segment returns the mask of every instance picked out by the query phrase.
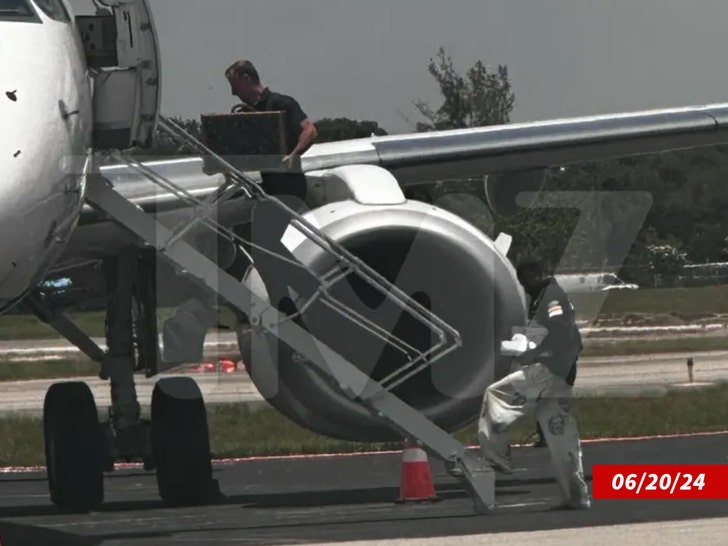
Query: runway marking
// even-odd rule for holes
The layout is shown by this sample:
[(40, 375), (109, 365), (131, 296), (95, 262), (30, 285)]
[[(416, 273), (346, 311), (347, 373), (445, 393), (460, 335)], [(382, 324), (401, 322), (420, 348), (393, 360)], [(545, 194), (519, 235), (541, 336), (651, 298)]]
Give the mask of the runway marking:
[[(128, 518), (110, 519), (70, 520), (64, 521), (57, 523), (44, 523), (43, 526), (53, 528), (78, 527), (97, 527), (103, 525), (114, 524), (116, 525), (129, 523), (132, 524), (140, 524), (149, 523), (157, 521), (167, 521), (171, 518), (164, 516), (158, 516), (156, 517), (140, 517)], [(174, 514), (173, 519), (195, 519), (200, 516), (190, 516), (182, 514)], [(95, 512), (93, 515), (104, 516), (105, 512)]]
[[(287, 460), (301, 460), (335, 458), (350, 458), (362, 456), (374, 456), (395, 455), (402, 454), (401, 450), (368, 451), (344, 453), (303, 454), (260, 456), (255, 456), (235, 458), (213, 459), (213, 464), (226, 465), (244, 462)], [(580, 440), (582, 444), (643, 441), (649, 440), (717, 436), (728, 434), (728, 429), (719, 431), (687, 433), (681, 433), (662, 435), (630, 437), (606, 437)], [(0, 474), (24, 473), (33, 472), (46, 472), (46, 466), (9, 466), (0, 468)], [(143, 468), (143, 463), (116, 463), (115, 470)], [(532, 444), (513, 444), (512, 447), (527, 447)], [(471, 444), (466, 447), (473, 449), (477, 448), (478, 444)]]
[[(620, 544), (633, 543), (648, 546), (681, 545), (687, 543), (710, 545), (723, 544), (724, 540), (720, 538), (728, 525), (728, 517), (707, 519), (661, 522), (641, 522), (607, 525), (583, 526), (533, 530), (477, 533), (453, 536), (449, 542), (474, 546), (520, 546), (533, 544), (543, 546), (579, 546), (589, 542), (597, 544)], [(382, 540), (356, 540), (308, 542), (308, 546), (440, 546), (446, 542), (445, 537), (428, 537), (426, 538), (394, 538)]]
[(495, 509), (497, 511), (503, 509), (527, 508), (540, 506), (554, 504), (553, 498), (541, 498), (529, 502), (513, 503), (496, 504)]
[(601, 438), (587, 439), (580, 441), (583, 443), (594, 443), (615, 442), (638, 441), (661, 439), (670, 439), (695, 437), (716, 436), (728, 434), (728, 430), (722, 430), (720, 431), (686, 433), (682, 433), (648, 436), (624, 437), (617, 437), (611, 438), (607, 437)]

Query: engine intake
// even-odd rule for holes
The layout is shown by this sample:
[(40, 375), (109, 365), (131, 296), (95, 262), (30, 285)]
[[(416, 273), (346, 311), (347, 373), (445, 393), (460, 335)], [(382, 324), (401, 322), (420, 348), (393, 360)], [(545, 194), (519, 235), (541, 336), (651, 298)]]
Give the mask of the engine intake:
[[(510, 359), (498, 355), (500, 340), (511, 336), (511, 328), (526, 322), (525, 299), (511, 264), (496, 248), (492, 240), (458, 216), (431, 205), (412, 201), (390, 204), (366, 205), (351, 199), (321, 206), (305, 215), (310, 222), (454, 328), (460, 333), (463, 345), (394, 389), (394, 393), (448, 432), (460, 429), (478, 416), (485, 387), (509, 372)], [(272, 336), (239, 327), (238, 338), (243, 360), (256, 387), (273, 406), (297, 423), (313, 431), (334, 438), (365, 442), (397, 440), (399, 435), (360, 404), (350, 399), (331, 381)], [(307, 328), (316, 338), (355, 364), (375, 380), (380, 380), (407, 362), (401, 354), (377, 342), (361, 328), (320, 306), (313, 306), (302, 315)], [(375, 318), (398, 337), (424, 351), (434, 343), (430, 332), (402, 311), (392, 316), (392, 308), (381, 295), (350, 274), (331, 288), (329, 293), (360, 314)], [(291, 227), (282, 241), (301, 263), (321, 277), (334, 266), (330, 255)], [(258, 273), (252, 268), (242, 281), (260, 297), (267, 300), (266, 286)]]

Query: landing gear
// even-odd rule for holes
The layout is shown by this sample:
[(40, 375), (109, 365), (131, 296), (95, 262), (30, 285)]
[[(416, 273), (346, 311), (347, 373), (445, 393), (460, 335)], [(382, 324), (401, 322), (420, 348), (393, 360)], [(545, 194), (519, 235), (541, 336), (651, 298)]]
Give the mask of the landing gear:
[(162, 378), (155, 386), (152, 396), (152, 418), (151, 439), (153, 458), (155, 462), (159, 494), (164, 501), (172, 505), (186, 505), (203, 503), (214, 499), (219, 492), (217, 481), (212, 478), (212, 469), (209, 436), (206, 411), (201, 391), (193, 379), (186, 377)]
[(153, 257), (147, 252), (130, 249), (104, 261), (107, 296), (106, 336), (107, 352), (102, 350), (72, 322), (47, 306), (41, 297), (31, 298), (31, 308), (39, 317), (85, 349), (86, 354), (101, 364), (100, 378), (110, 381), (111, 405), (108, 418), (100, 422), (93, 394), (87, 384), (82, 382), (54, 383), (47, 392), (44, 408), (44, 432), (46, 461), (51, 501), (65, 511), (90, 511), (100, 506), (104, 497), (104, 473), (114, 471), (116, 461), (143, 462), (145, 470), (156, 470), (159, 494), (166, 503), (174, 505), (192, 505), (215, 501), (220, 494), (217, 481), (212, 478), (211, 452), (205, 404), (199, 387), (192, 378), (180, 377), (162, 378), (155, 386), (151, 402), (151, 420), (143, 418), (135, 382), (135, 372), (153, 376), (159, 372), (160, 354), (156, 324), (156, 301), (153, 283), (156, 279)]
[[(206, 410), (202, 394), (196, 382), (190, 377), (172, 377), (159, 380), (153, 390), (151, 408), (151, 425), (148, 436), (139, 436), (137, 453), (130, 451), (131, 442), (123, 442), (118, 432), (115, 438), (104, 434), (105, 428), (99, 421), (94, 397), (87, 384), (82, 382), (55, 383), (48, 389), (44, 406), (44, 428), (45, 450), (49, 489), (52, 502), (66, 511), (89, 511), (100, 507), (104, 497), (104, 471), (112, 471), (115, 459), (141, 458), (147, 470), (155, 469), (160, 497), (170, 506), (195, 505), (213, 502), (220, 497), (219, 483), (212, 476), (211, 452)], [(132, 427), (128, 431), (144, 429)]]
[(104, 494), (103, 472), (104, 462), (103, 438), (98, 419), (96, 406), (93, 395), (87, 384), (79, 381), (53, 384), (46, 394), (44, 406), (44, 429), (45, 451), (50, 496), (53, 503), (64, 509), (74, 511), (86, 511), (94, 509), (102, 503)]

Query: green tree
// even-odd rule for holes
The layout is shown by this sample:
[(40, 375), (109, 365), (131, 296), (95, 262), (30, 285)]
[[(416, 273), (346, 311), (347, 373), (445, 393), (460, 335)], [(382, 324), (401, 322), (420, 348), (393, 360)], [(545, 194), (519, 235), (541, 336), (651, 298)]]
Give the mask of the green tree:
[(380, 136), (388, 134), (377, 122), (368, 120), (357, 120), (341, 117), (339, 118), (323, 118), (315, 122), (318, 132), (317, 143), (337, 141), (370, 137), (371, 135)]
[[(660, 268), (673, 271), (686, 261), (696, 263), (724, 260), (728, 252), (726, 243), (728, 196), (723, 187), (728, 171), (728, 146), (715, 146), (570, 165), (566, 170), (548, 168), (544, 192), (531, 208), (509, 217), (499, 217), (489, 220), (472, 199), (464, 199), (456, 195), (478, 196), (482, 201), (483, 177), (466, 180), (441, 180), (408, 193), (408, 197), (436, 203), (479, 226), (490, 225), (489, 236), (504, 230), (514, 236), (512, 258), (537, 257), (553, 266), (578, 268), (616, 268), (620, 265), (640, 276), (640, 285), (649, 282), (642, 273)], [(424, 120), (412, 125), (419, 131), (447, 130), (509, 123), (515, 100), (506, 66), (500, 65), (491, 72), (481, 60), (463, 73), (458, 72), (450, 55), (441, 47), (427, 68), (438, 85), (443, 99), (436, 108), (421, 99), (413, 102)], [(592, 231), (576, 237), (573, 231), (581, 213), (575, 208), (544, 208), (542, 200), (555, 191), (617, 192), (612, 197), (608, 196), (590, 212), (585, 212)], [(646, 191), (652, 198), (652, 205), (636, 239), (632, 242), (635, 223), (644, 211), (644, 203), (632, 202), (619, 196), (619, 192)], [(654, 249), (669, 248), (679, 249), (658, 259)]]
[[(173, 139), (158, 127), (154, 136), (154, 145), (148, 149), (135, 150), (132, 155), (144, 160), (149, 160), (155, 158), (163, 159), (168, 157), (196, 155), (196, 152), (189, 146), (178, 142), (177, 139)], [(194, 119), (182, 118), (178, 116), (169, 118), (181, 127), (189, 134), (198, 140), (203, 141), (201, 125), (199, 119)]]
[(484, 62), (479, 59), (464, 75), (457, 73), (451, 56), (440, 46), (436, 58), (430, 60), (428, 70), (439, 85), (443, 100), (440, 108), (434, 109), (425, 101), (418, 99), (413, 102), (419, 113), (428, 121), (417, 123), (417, 131), (443, 130), (485, 126), (508, 123), (515, 103), (515, 96), (511, 89), (507, 66), (499, 64), (494, 72), (489, 71)]
[[(435, 58), (430, 59), (428, 70), (439, 86), (443, 103), (436, 109), (420, 98), (412, 102), (425, 121), (417, 122), (414, 127), (419, 132), (477, 127), (508, 123), (515, 103), (515, 96), (511, 89), (507, 66), (501, 65), (492, 73), (480, 59), (463, 74), (457, 72), (451, 55), (440, 47)], [(494, 218), (483, 198), (483, 179), (468, 179), (440, 180), (406, 193), (408, 197), (433, 203), (462, 217), (489, 235), (493, 236)]]

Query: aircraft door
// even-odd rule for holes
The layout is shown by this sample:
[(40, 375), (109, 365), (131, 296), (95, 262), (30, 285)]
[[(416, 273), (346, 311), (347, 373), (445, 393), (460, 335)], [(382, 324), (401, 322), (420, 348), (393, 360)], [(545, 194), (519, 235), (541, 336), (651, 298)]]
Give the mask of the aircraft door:
[(157, 34), (148, 0), (106, 0), (102, 3), (109, 9), (99, 9), (94, 16), (76, 16), (76, 22), (84, 47), (87, 61), (93, 77), (94, 146), (98, 149), (126, 149), (134, 147), (148, 148), (152, 146), (159, 113), (161, 96), (161, 67)]

